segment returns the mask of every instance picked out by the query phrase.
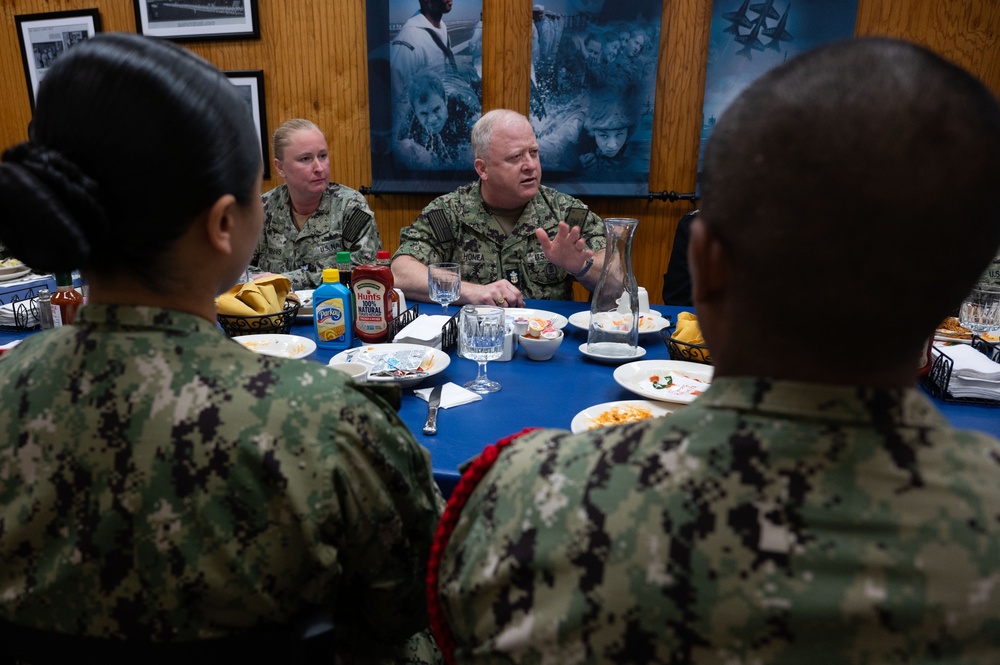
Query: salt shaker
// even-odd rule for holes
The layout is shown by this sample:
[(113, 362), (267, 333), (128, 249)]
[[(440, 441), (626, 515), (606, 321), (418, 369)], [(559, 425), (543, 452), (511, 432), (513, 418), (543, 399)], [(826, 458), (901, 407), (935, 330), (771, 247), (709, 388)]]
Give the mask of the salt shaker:
[(54, 327), (53, 316), (51, 306), (51, 294), (49, 289), (43, 287), (39, 289), (37, 297), (37, 306), (40, 328), (44, 330), (49, 329)]

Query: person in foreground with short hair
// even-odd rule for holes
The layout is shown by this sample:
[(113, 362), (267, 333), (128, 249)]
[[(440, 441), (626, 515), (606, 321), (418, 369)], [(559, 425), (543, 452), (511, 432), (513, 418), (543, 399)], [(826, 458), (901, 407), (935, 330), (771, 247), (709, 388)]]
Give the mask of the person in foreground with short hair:
[(336, 267), (336, 254), (341, 251), (350, 251), (352, 265), (374, 264), (377, 251), (382, 247), (380, 235), (372, 212), (364, 196), (354, 189), (330, 180), (329, 150), (325, 136), (313, 122), (303, 119), (292, 119), (284, 122), (274, 133), (272, 139), (273, 167), (286, 182), (263, 195), (265, 221), (263, 229), (251, 262), (251, 271), (281, 273), (290, 279), (293, 289), (310, 289), (321, 285), (323, 268)]
[(40, 270), (66, 272), (78, 267), (89, 284), (89, 299), (71, 325), (33, 335), (0, 359), (0, 619), (21, 626), (78, 636), (149, 642), (184, 642), (281, 630), (320, 608), (330, 614), (338, 630), (330, 662), (407, 662), (432, 661), (436, 650), (426, 631), (423, 577), (440, 505), (428, 458), (386, 401), (322, 365), (259, 355), (227, 338), (217, 325), (215, 299), (243, 275), (262, 225), (260, 149), (251, 117), (236, 89), (217, 69), (179, 46), (137, 35), (106, 33), (75, 46), (55, 62), (42, 83), (29, 140), (5, 151), (0, 166), (0, 236), (14, 254)]
[(524, 305), (524, 298), (572, 300), (574, 279), (592, 290), (600, 276), (604, 258), (605, 228), (602, 220), (579, 200), (542, 185), (537, 139), (528, 119), (512, 110), (496, 109), (482, 116), (472, 129), (472, 147), (479, 180), (432, 201), (411, 225), (400, 230), (400, 246), (391, 262), (395, 283), (409, 299), (428, 301), (427, 266), (436, 262), (456, 262), (462, 265), (460, 304), (492, 304), (518, 307)]
[[(1000, 239), (1000, 105), (981, 82), (919, 46), (886, 39), (861, 39), (815, 49), (764, 74), (737, 98), (716, 126), (706, 152), (700, 216), (690, 228), (694, 302), (716, 368), (713, 383), (691, 404), (669, 416), (580, 434), (543, 430), (511, 437), (480, 455), (453, 494), (438, 531), (429, 574), (432, 625), (442, 649), (454, 662), (693, 663), (994, 663), (1000, 650), (1000, 572), (1000, 442), (984, 434), (954, 429), (915, 386), (919, 354), (927, 338), (984, 269)], [(876, 340), (852, 338), (852, 330), (885, 330)]]

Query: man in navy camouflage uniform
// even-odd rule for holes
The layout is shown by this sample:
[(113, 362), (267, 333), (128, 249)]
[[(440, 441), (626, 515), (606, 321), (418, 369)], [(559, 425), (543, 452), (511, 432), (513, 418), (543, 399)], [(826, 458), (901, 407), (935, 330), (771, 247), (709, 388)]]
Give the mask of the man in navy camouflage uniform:
[(601, 219), (577, 199), (540, 185), (541, 173), (537, 141), (528, 119), (512, 110), (494, 110), (484, 115), (472, 129), (472, 143), (479, 180), (432, 201), (410, 227), (403, 228), (392, 266), (396, 283), (410, 299), (428, 301), (427, 266), (435, 262), (454, 262), (462, 264), (461, 303), (522, 306), (525, 298), (572, 300), (574, 278), (591, 290), (599, 279), (604, 258), (605, 228)]
[(955, 306), (988, 262), (1000, 238), (1000, 104), (976, 79), (921, 47), (885, 39), (863, 39), (819, 48), (766, 73), (737, 98), (716, 126), (706, 154), (701, 213), (690, 229), (694, 303), (716, 367), (713, 383), (695, 402), (672, 416), (574, 435), (553, 430), (526, 434), (481, 457), (456, 491), (440, 526), (431, 566), (432, 624), (443, 650), (458, 662), (775, 664), (784, 663), (996, 663), (1000, 648), (1000, 442), (984, 434), (953, 429), (915, 385), (919, 353), (938, 322)]

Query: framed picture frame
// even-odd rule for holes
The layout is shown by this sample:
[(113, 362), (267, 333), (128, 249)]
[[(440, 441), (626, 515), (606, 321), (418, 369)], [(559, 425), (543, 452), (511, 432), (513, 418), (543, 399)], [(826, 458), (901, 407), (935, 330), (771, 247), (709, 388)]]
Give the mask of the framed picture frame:
[(34, 112), (39, 86), (48, 70), (57, 58), (73, 46), (92, 37), (101, 30), (100, 15), (97, 9), (78, 10), (42, 13), (15, 16), (15, 20), (32, 112)]
[(258, 133), (263, 163), (263, 178), (270, 178), (269, 136), (266, 118), (263, 70), (240, 70), (223, 72), (237, 88), (249, 107)]
[(195, 41), (233, 39), (259, 39), (260, 35), (257, 0), (185, 0), (182, 4), (172, 0), (134, 0), (137, 31), (141, 34), (169, 39), (175, 41)]

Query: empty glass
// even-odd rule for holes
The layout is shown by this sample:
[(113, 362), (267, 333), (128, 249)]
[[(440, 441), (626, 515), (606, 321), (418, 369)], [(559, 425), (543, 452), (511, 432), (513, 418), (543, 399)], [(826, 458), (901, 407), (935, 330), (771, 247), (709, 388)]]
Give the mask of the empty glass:
[(464, 387), (479, 394), (487, 394), (500, 390), (500, 384), (487, 378), (487, 361), (499, 358), (503, 353), (506, 326), (504, 309), (500, 307), (467, 305), (461, 309), (459, 320), (459, 351), (461, 356), (478, 362), (479, 368), (476, 379), (465, 384)]
[(977, 333), (990, 332), (1000, 329), (1000, 289), (988, 287), (979, 285), (975, 287), (965, 298), (961, 305), (958, 318), (961, 325)]
[(428, 269), (428, 290), (430, 300), (441, 304), (443, 309), (443, 314), (447, 315), (448, 305), (460, 298), (461, 274), (461, 268), (459, 263), (431, 263)]

